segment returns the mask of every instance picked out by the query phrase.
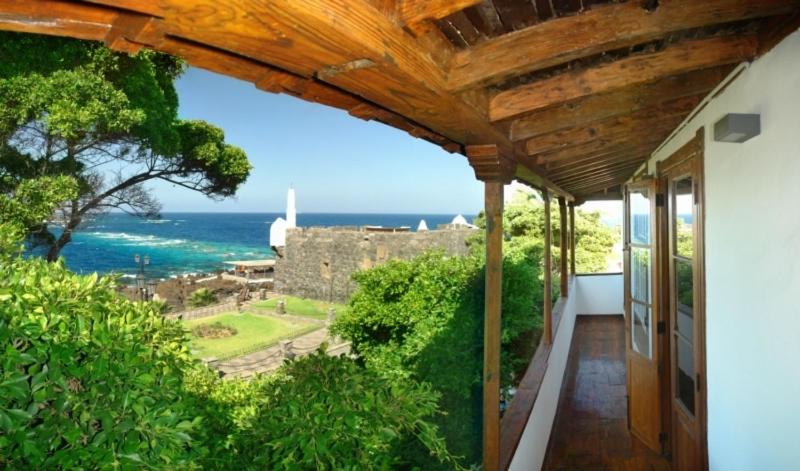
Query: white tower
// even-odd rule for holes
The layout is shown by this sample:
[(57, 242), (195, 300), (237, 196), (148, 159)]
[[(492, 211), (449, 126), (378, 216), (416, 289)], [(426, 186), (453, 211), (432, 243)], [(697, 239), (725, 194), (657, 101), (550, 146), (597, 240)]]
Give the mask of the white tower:
[(286, 223), (286, 228), (296, 228), (296, 206), (295, 193), (294, 189), (290, 187), (288, 191), (287, 198)]
[(422, 219), (419, 224), (417, 230), (419, 232), (424, 231), (428, 231), (428, 227), (425, 220), (423, 219)]

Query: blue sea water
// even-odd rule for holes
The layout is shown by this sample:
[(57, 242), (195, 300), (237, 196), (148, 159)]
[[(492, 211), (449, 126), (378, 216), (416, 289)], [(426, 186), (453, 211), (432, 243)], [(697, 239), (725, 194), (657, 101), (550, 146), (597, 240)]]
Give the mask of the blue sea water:
[[(147, 278), (167, 278), (171, 276), (194, 273), (206, 273), (227, 268), (224, 261), (273, 258), (268, 238), (270, 224), (283, 214), (271, 213), (163, 213), (161, 219), (146, 220), (119, 213), (112, 213), (85, 223), (73, 236), (73, 241), (64, 248), (61, 253), (70, 269), (78, 273), (122, 273), (123, 282), (132, 280), (136, 273), (135, 255), (149, 255), (150, 263), (146, 268)], [(450, 222), (454, 215), (300, 213), (297, 217), (297, 226), (352, 226), (377, 225), (391, 227), (408, 226), (415, 230), (421, 219), (425, 219), (430, 228)]]

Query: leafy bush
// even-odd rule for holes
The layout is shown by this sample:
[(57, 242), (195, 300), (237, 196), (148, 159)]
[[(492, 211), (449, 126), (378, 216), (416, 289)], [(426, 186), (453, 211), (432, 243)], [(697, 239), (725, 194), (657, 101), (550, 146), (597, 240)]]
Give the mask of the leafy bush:
[(191, 294), (188, 301), (189, 305), (195, 308), (207, 306), (216, 303), (217, 299), (216, 295), (207, 288), (203, 287), (196, 290)]
[(201, 448), (194, 445), (191, 436), (198, 426), (192, 406), (181, 393), (183, 371), (192, 364), (183, 340), (184, 334), (177, 323), (167, 321), (148, 303), (139, 304), (126, 301), (114, 293), (112, 279), (76, 275), (65, 269), (61, 263), (49, 264), (39, 259), (0, 262), (0, 339), (3, 350), (0, 375), (0, 467), (23, 469), (93, 469), (135, 465), (189, 469)]
[[(430, 383), (441, 396), (438, 407), (447, 415), (435, 419), (445, 437), (448, 449), (468, 464), (480, 462), (481, 438), (481, 390), (484, 302), (484, 264), (482, 256), (447, 257), (441, 252), (433, 251), (409, 261), (393, 261), (353, 275), (359, 285), (352, 297), (347, 312), (336, 320), (332, 331), (353, 341), (352, 348), (369, 369), (373, 369), (390, 378), (402, 381), (415, 380)], [(504, 349), (502, 360), (503, 383), (510, 386), (519, 364), (528, 362), (511, 345), (522, 339), (536, 337), (540, 319), (541, 286), (538, 281), (540, 252), (530, 246), (521, 246), (504, 258), (504, 285), (502, 338)], [(438, 464), (428, 460), (412, 446), (404, 445), (403, 452), (408, 459), (424, 469), (434, 469)]]
[(188, 388), (204, 406), (204, 431), (210, 452), (201, 464), (208, 469), (235, 469), (245, 463), (257, 469), (315, 469), (319, 470), (360, 469), (386, 469), (403, 464), (395, 452), (396, 444), (404, 439), (416, 442), (437, 461), (448, 463), (451, 459), (435, 427), (426, 420), (436, 414), (437, 396), (430, 387), (410, 381), (396, 382), (390, 381), (344, 357), (330, 357), (322, 349), (312, 355), (287, 363), (277, 375), (259, 376), (249, 382), (240, 380), (224, 381), (209, 372), (199, 372), (193, 376)]

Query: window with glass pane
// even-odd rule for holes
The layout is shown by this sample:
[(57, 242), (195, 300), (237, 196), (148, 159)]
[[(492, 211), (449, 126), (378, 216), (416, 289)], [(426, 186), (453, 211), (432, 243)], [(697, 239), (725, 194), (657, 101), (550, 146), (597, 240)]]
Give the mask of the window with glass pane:
[(651, 263), (651, 248), (631, 247), (631, 294), (632, 298), (646, 304), (650, 304), (651, 296), (651, 285), (650, 281)]
[(679, 399), (691, 414), (694, 414), (695, 375), (694, 362), (694, 352), (692, 346), (680, 336), (676, 336), (677, 346), (676, 352), (677, 354), (677, 395)]
[(692, 265), (691, 261), (675, 259), (675, 268), (676, 278), (675, 285), (676, 293), (677, 329), (680, 334), (684, 336), (687, 341), (693, 343), (693, 278)]
[(636, 302), (632, 302), (632, 314), (631, 318), (632, 344), (633, 350), (647, 358), (651, 358), (651, 330), (650, 326), (651, 310), (648, 306)]
[(631, 191), (630, 196), (630, 242), (634, 244), (650, 244), (650, 221), (651, 217), (649, 196), (646, 189)]
[(693, 254), (693, 202), (694, 198), (693, 193), (693, 183), (691, 177), (686, 177), (675, 182), (674, 227), (675, 232), (674, 237), (677, 249), (677, 254), (684, 257), (692, 258)]

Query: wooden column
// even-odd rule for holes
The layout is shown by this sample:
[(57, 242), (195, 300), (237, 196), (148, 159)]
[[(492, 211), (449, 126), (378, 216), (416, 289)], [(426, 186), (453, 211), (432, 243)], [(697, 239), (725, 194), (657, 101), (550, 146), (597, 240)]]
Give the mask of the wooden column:
[(567, 209), (564, 197), (559, 197), (558, 200), (559, 205), (560, 251), (560, 293), (561, 297), (568, 297), (568, 268), (569, 246), (568, 237), (569, 229), (567, 221)]
[(576, 271), (576, 267), (575, 236), (576, 232), (575, 227), (575, 203), (569, 203), (569, 214), (570, 224), (569, 222), (570, 230), (570, 242), (569, 240), (570, 248), (570, 256), (571, 274), (575, 275)]
[(547, 344), (551, 344), (553, 332), (552, 311), (553, 304), (552, 299), (552, 262), (551, 247), (552, 243), (551, 224), (550, 195), (548, 189), (542, 189), (542, 195), (544, 202), (545, 237), (544, 240), (544, 299), (543, 314), (544, 322), (543, 341)]
[(487, 471), (498, 471), (500, 458), (500, 372), (502, 275), (502, 255), (503, 233), (502, 221), (503, 207), (503, 185), (511, 181), (515, 168), (515, 163), (501, 155), (497, 147), (493, 145), (467, 146), (467, 153), (470, 164), (474, 169), (477, 178), (485, 183), (486, 243), (485, 316), (484, 339), (483, 408), (483, 469)]

